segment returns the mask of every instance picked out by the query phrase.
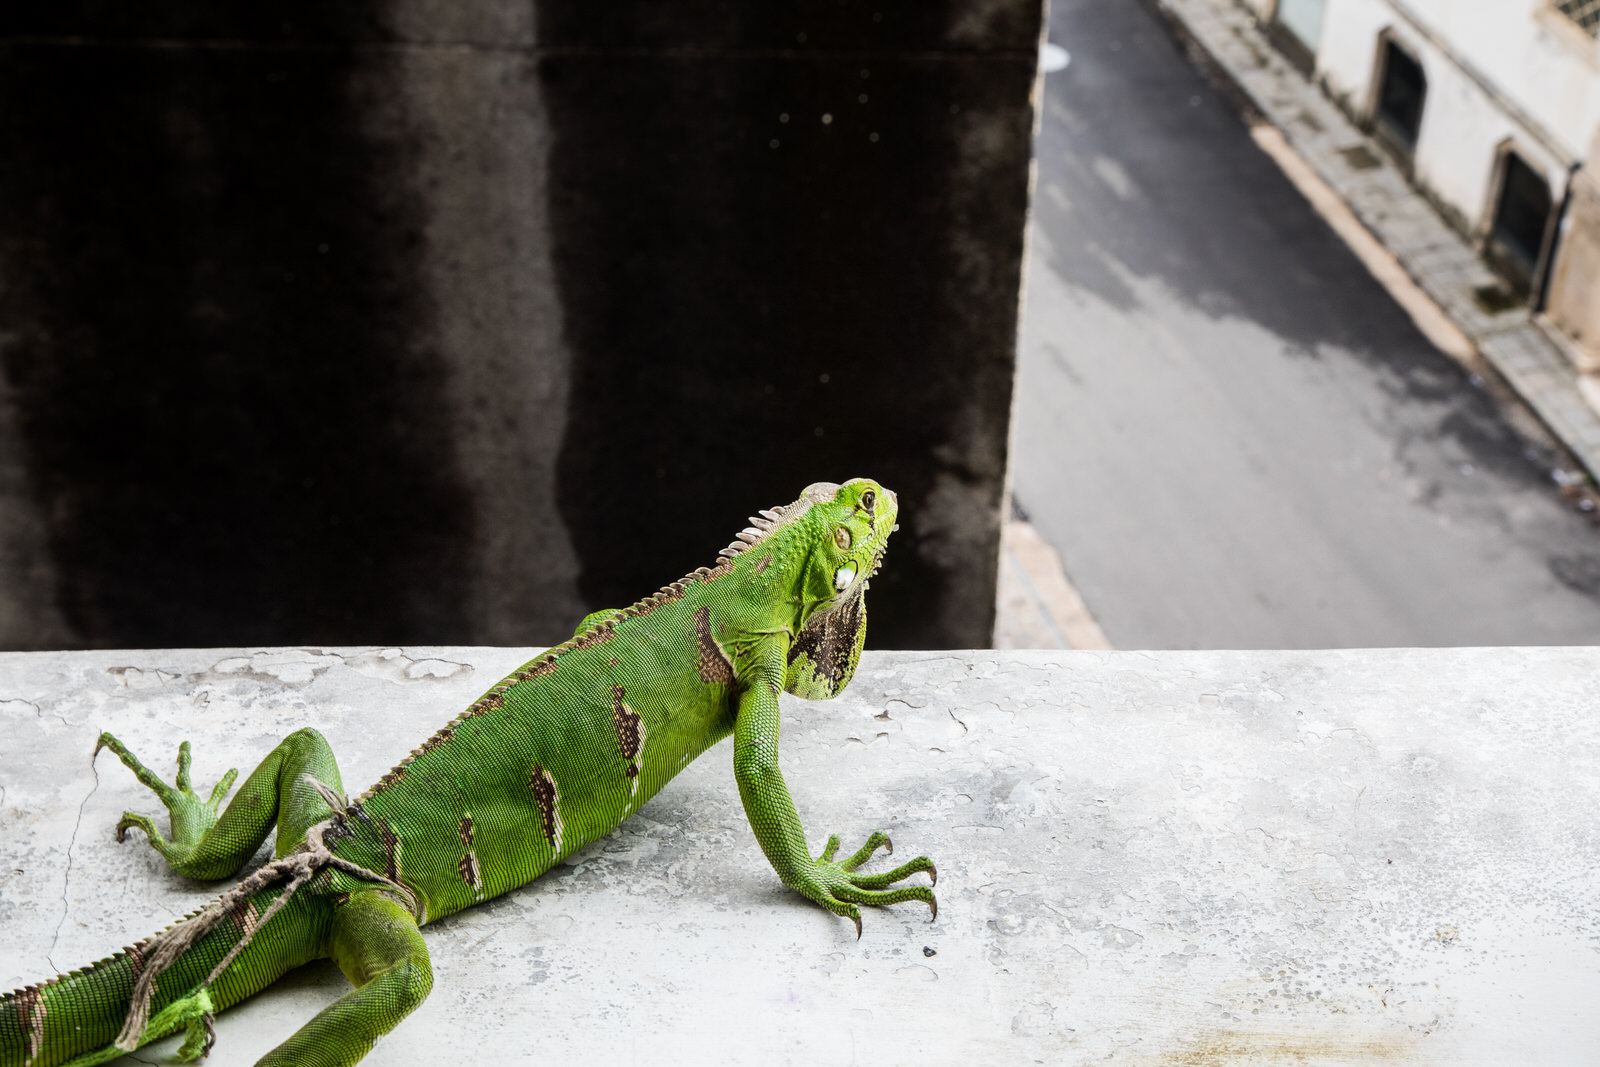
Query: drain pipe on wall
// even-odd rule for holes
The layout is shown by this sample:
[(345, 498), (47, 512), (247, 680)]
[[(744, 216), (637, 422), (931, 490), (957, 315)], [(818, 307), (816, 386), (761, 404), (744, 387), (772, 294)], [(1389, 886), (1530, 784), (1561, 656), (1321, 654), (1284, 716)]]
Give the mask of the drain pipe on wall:
[(1584, 165), (1584, 160), (1577, 160), (1569, 165), (1568, 174), (1560, 204), (1547, 226), (1540, 258), (1536, 267), (1531, 305), (1532, 311), (1536, 314), (1542, 313), (1546, 307), (1556, 253), (1568, 227), (1568, 213), (1572, 198), (1573, 181)]

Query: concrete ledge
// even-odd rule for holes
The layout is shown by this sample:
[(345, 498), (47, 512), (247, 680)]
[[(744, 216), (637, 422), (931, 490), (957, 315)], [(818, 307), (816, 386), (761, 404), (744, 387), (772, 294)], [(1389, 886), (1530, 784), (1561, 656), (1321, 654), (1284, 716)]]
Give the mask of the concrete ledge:
[[(786, 705), (785, 769), (814, 843), (836, 830), (853, 843), (878, 826), (892, 831), (901, 859), (925, 850), (939, 862), (941, 914), (933, 925), (916, 906), (867, 914), (864, 937), (778, 886), (743, 821), (724, 744), (691, 767), (627, 825), (530, 887), (427, 929), (437, 982), (430, 1000), (368, 1059), (371, 1064), (473, 1063), (1283, 1063), (1569, 1064), (1589, 1061), (1600, 1044), (1600, 721), (1595, 694), (1600, 648), (1281, 652), (1000, 652), (868, 654), (850, 691), (832, 703)], [(207, 788), (230, 765), (247, 770), (283, 733), (314, 723), (339, 752), (347, 786), (358, 791), (530, 650), (432, 649), (13, 653), (0, 659), (0, 987), (94, 960), (204, 902), (212, 890), (176, 879), (141, 845), (115, 845), (110, 828), (125, 807), (154, 812), (152, 800), (113, 759), (88, 765), (97, 730), (110, 727), (155, 766), (169, 768), (179, 739), (194, 741), (196, 789)], [(216, 1063), (248, 1063), (337, 995), (344, 982), (329, 965), (312, 965), (220, 1020)], [(170, 1057), (171, 1042), (138, 1055), (146, 1063)]]

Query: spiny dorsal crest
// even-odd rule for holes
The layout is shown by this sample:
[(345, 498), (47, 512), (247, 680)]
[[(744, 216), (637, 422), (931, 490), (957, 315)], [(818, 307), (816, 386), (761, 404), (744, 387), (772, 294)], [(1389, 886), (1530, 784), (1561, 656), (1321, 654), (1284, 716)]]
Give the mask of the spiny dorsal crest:
[(749, 518), (750, 526), (736, 534), (735, 540), (719, 552), (719, 556), (732, 558), (764, 540), (774, 530), (795, 521), (807, 513), (814, 504), (824, 503), (834, 498), (842, 486), (836, 483), (818, 482), (807, 487), (796, 501), (788, 506), (761, 510), (758, 515)]
[(808, 513), (812, 505), (833, 500), (842, 486), (822, 481), (807, 487), (796, 501), (786, 506), (763, 509), (749, 519), (751, 526), (740, 532), (729, 546), (719, 552), (715, 567), (703, 566), (636, 603), (600, 620), (561, 644), (551, 648), (497, 684), (413, 751), (354, 802), (359, 805), (371, 799), (376, 793), (403, 779), (410, 764), (424, 753), (449, 741), (462, 721), (502, 706), (504, 693), (519, 683), (553, 672), (559, 659), (568, 652), (610, 641), (619, 622), (646, 614), (682, 598), (692, 584), (712, 581), (732, 571), (736, 556), (762, 541), (776, 530), (795, 522)]

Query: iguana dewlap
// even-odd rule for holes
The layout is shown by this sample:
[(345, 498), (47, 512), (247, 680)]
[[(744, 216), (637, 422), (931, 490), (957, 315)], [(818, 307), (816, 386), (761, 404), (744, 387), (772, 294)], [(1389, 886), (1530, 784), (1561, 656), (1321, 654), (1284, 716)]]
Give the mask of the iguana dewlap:
[(922, 901), (937, 911), (931, 887), (894, 885), (935, 865), (923, 856), (876, 876), (854, 873), (888, 838), (880, 831), (843, 861), (834, 836), (814, 860), (778, 764), (779, 692), (824, 699), (842, 691), (856, 668), (866, 629), (864, 594), (896, 523), (897, 498), (869, 479), (844, 484), (814, 483), (789, 507), (763, 512), (717, 560), (628, 608), (590, 614), (572, 639), (536, 658), (496, 685), (352, 802), (345, 800), (334, 756), (321, 735), (309, 727), (286, 738), (254, 771), (219, 817), (217, 808), (237, 774), (231, 770), (205, 800), (191, 790), (189, 743), (181, 744), (175, 786), (165, 784), (109, 733), (99, 738), (161, 799), (171, 815), (168, 838), (144, 815), (125, 813), (116, 832), (137, 826), (176, 872), (205, 880), (233, 876), (276, 827), (276, 857), (199, 913), (113, 957), (0, 998), (0, 1067), (99, 1064), (165, 1035), (186, 1031), (181, 1060), (205, 1054), (214, 1040), (213, 1016), (309, 960), (331, 956), (355, 986), (259, 1062), (297, 1066), (354, 1064), (429, 993), (433, 975), (419, 926), (526, 883), (622, 822), (698, 754), (732, 732), (739, 794), (761, 847), (784, 883), (861, 928), (859, 905)]

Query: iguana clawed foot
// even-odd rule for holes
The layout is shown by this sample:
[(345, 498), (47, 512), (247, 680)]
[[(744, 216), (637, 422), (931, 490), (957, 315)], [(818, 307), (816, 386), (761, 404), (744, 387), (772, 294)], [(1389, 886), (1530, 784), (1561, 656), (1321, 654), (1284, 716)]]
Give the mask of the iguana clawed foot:
[[(833, 860), (840, 846), (840, 836), (832, 834), (820, 855), (811, 863), (810, 868), (795, 879), (794, 888), (810, 899), (831, 911), (853, 920), (859, 940), (862, 930), (860, 905), (885, 906), (912, 900), (924, 902), (930, 907), (930, 921), (937, 917), (937, 902), (931, 887), (937, 880), (936, 866), (928, 856), (919, 856), (887, 872), (876, 874), (854, 874), (881, 846), (888, 855), (894, 850), (887, 834), (880, 831), (873, 833), (862, 847), (843, 860)], [(890, 886), (922, 870), (930, 875), (930, 886)]]
[(151, 789), (168, 809), (170, 817), (171, 839), (164, 838), (150, 817), (132, 812), (125, 812), (116, 827), (117, 841), (124, 841), (129, 827), (139, 828), (146, 835), (152, 848), (159, 852), (175, 869), (181, 870), (185, 861), (206, 832), (216, 823), (220, 804), (238, 775), (237, 769), (230, 769), (212, 791), (208, 800), (203, 800), (193, 791), (190, 778), (192, 758), (190, 742), (184, 741), (179, 747), (178, 770), (174, 785), (170, 786), (142, 764), (122, 743), (109, 733), (101, 733), (94, 752), (107, 747), (134, 773), (141, 783)]

